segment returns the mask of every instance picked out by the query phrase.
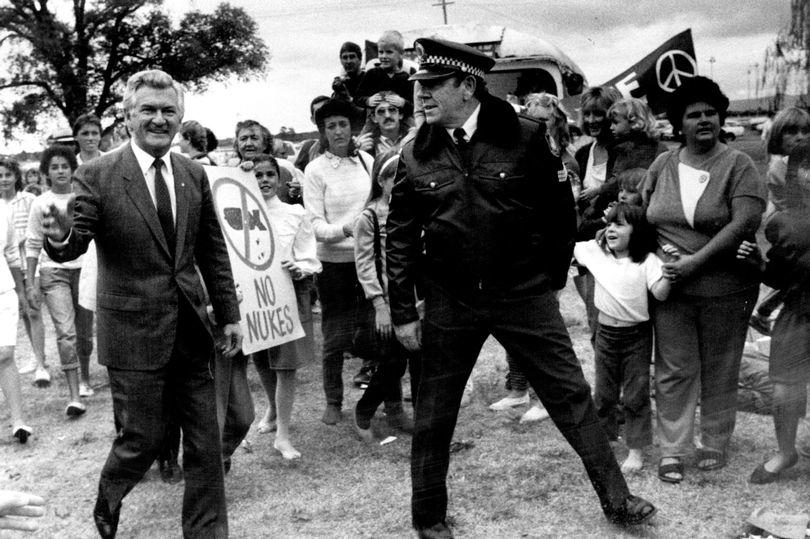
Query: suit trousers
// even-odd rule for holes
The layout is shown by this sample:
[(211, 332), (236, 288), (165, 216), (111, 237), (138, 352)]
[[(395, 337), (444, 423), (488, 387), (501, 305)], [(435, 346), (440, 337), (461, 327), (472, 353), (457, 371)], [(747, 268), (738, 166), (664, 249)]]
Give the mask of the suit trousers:
[(191, 538), (214, 538), (227, 537), (228, 531), (219, 428), (218, 428), (214, 380), (210, 368), (213, 351), (205, 328), (189, 304), (181, 296), (176, 336), (170, 361), (158, 370), (136, 371), (108, 367), (115, 415), (120, 423), (121, 428), (102, 470), (99, 485), (99, 498), (112, 512), (119, 508), (124, 497), (141, 479), (158, 455), (167, 425), (172, 417), (176, 418), (183, 431), (183, 467), (185, 480), (182, 513), (183, 536)]
[(484, 342), (489, 335), (494, 336), (518, 364), (558, 428), (581, 459), (604, 510), (616, 508), (624, 502), (629, 491), (595, 411), (590, 389), (585, 379), (560, 313), (556, 294), (551, 291), (532, 296), (517, 293), (480, 291), (460, 300), (435, 284), (428, 283), (426, 290), (426, 315), (424, 323), (418, 398), (416, 402), (411, 464), (413, 526), (418, 529), (427, 528), (445, 520), (447, 505), (446, 477), (449, 464), (449, 450), (464, 388)]

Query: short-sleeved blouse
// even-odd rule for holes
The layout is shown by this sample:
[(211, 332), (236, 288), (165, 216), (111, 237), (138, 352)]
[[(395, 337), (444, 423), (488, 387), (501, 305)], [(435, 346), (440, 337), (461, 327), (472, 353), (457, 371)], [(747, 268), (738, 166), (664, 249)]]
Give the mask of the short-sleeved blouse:
[[(759, 201), (764, 212), (766, 201), (766, 187), (750, 157), (739, 151), (726, 147), (696, 167), (709, 173), (708, 184), (695, 205), (694, 226), (690, 226), (686, 218), (681, 199), (678, 172), (680, 147), (659, 155), (650, 167), (642, 187), (642, 196), (647, 208), (647, 220), (656, 228), (659, 245), (671, 244), (683, 254), (692, 255), (702, 248), (732, 219), (732, 199), (739, 197), (749, 197)], [(736, 292), (756, 284), (759, 280), (751, 267), (736, 260), (736, 246), (714, 259), (692, 276), (678, 285), (678, 289), (685, 294), (707, 297), (722, 296)]]

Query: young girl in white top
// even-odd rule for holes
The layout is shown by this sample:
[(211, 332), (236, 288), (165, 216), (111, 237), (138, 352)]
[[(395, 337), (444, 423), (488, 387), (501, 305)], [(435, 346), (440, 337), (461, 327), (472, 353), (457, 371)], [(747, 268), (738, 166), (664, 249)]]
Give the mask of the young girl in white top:
[(608, 225), (601, 239), (577, 243), (574, 250), (575, 258), (593, 274), (596, 281), (594, 299), (598, 314), (598, 327), (594, 345), (595, 353), (596, 379), (594, 399), (598, 415), (609, 437), (614, 440), (618, 438), (616, 408), (621, 396), (624, 407), (626, 434), (629, 455), (622, 465), (623, 472), (639, 471), (643, 466), (642, 449), (652, 442), (651, 414), (649, 392), (650, 379), (649, 372), (652, 349), (652, 329), (649, 322), (648, 289), (658, 301), (666, 299), (670, 289), (670, 281), (663, 277), (661, 260), (653, 253), (655, 246), (653, 228), (647, 223), (643, 208), (620, 202), (610, 210), (606, 217)]
[(253, 158), (253, 170), (267, 208), (272, 215), (279, 243), (279, 249), (283, 268), (289, 272), (294, 284), (300, 321), (305, 333), (303, 338), (255, 353), (252, 359), (268, 397), (268, 407), (257, 429), (263, 433), (276, 430), (274, 446), (284, 459), (291, 460), (300, 458), (301, 454), (292, 444), (290, 438), (291, 413), (294, 401), (296, 370), (311, 362), (314, 356), (314, 337), (310, 295), (313, 288), (313, 275), (321, 272), (322, 266), (316, 255), (316, 240), (311, 223), (301, 205), (283, 203), (276, 194), (279, 186), (280, 169), (276, 159), (265, 154)]

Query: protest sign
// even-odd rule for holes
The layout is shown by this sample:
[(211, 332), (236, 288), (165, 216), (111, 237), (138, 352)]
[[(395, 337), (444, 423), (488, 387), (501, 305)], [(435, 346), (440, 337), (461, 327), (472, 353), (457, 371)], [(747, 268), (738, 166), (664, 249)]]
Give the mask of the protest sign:
[(604, 86), (612, 86), (618, 89), (624, 97), (646, 98), (647, 103), (656, 114), (664, 111), (668, 97), (685, 79), (696, 76), (698, 72), (691, 32), (689, 28), (668, 40), (654, 51), (628, 69), (604, 84)]
[(267, 209), (253, 174), (232, 167), (205, 167), (211, 188), (216, 213), (226, 242), (239, 300), (243, 338), (242, 352), (248, 354), (303, 337), (305, 333), (300, 323), (294, 288), (288, 272), (281, 267), (280, 252), (272, 216)]

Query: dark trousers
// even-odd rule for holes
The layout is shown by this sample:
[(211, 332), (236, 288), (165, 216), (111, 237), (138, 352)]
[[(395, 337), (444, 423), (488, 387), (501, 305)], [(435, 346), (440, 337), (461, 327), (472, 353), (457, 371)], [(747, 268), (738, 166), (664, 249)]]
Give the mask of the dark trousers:
[(108, 368), (115, 415), (122, 426), (101, 473), (99, 485), (99, 501), (115, 511), (129, 492), (141, 479), (158, 455), (168, 422), (173, 415), (183, 430), (183, 465), (185, 484), (182, 512), (182, 528), (185, 537), (202, 538), (227, 537), (228, 531), (219, 431), (216, 419), (216, 399), (214, 381), (209, 366), (213, 351), (205, 329), (189, 305), (181, 298), (176, 339), (169, 363), (155, 371), (134, 371)]
[[(217, 421), (220, 429), (223, 460), (230, 458), (245, 438), (255, 417), (255, 411), (247, 377), (247, 359), (240, 351), (233, 358), (224, 358), (217, 351), (213, 365), (216, 397)], [(174, 461), (178, 459), (181, 437), (180, 423), (176, 417), (170, 415), (158, 459), (165, 461)]]
[(214, 370), (214, 375), (216, 391), (217, 418), (221, 431), (222, 456), (226, 459), (230, 458), (245, 438), (255, 418), (255, 412), (247, 376), (247, 358), (240, 352), (232, 358), (224, 358), (217, 354)]
[(488, 294), (484, 292), (469, 302), (463, 303), (435, 285), (428, 285), (426, 291), (426, 316), (423, 326), (423, 349), (416, 407), (411, 467), (413, 524), (417, 529), (429, 527), (445, 520), (447, 504), (446, 478), (449, 462), (449, 449), (465, 384), (486, 338), (492, 334), (521, 367), (554, 422), (581, 459), (604, 510), (618, 507), (630, 493), (596, 414), (591, 395), (561, 316), (556, 295), (551, 291), (536, 296), (514, 297), (508, 294)]
[(508, 366), (508, 370), (506, 376), (506, 381), (505, 388), (510, 391), (526, 391), (528, 388), (528, 381), (525, 375), (520, 368), (517, 361), (512, 356), (507, 353), (506, 356)]
[[(401, 379), (408, 365), (408, 353), (394, 335), (389, 339), (382, 339), (376, 333), (374, 319), (374, 308), (369, 309), (367, 338), (373, 345), (374, 352), (373, 371), (369, 384), (356, 406), (356, 413), (360, 418), (370, 420), (381, 403), (385, 402), (385, 410), (387, 414), (396, 414), (402, 412), (402, 394)], [(412, 400), (416, 392), (413, 387), (413, 371), (412, 374)]]
[(652, 443), (652, 423), (650, 399), (650, 364), (652, 356), (652, 327), (648, 321), (629, 327), (615, 327), (598, 324), (595, 342), (595, 362), (596, 380), (594, 394), (594, 400), (598, 415), (609, 439), (615, 440), (618, 436), (617, 406), (622, 399), (624, 413), (626, 442), (629, 448), (640, 449)]
[(341, 408), (343, 399), (343, 352), (351, 350), (356, 327), (361, 322), (365, 320), (363, 313), (365, 299), (356, 275), (354, 262), (340, 263), (322, 262), (323, 268), (317, 279), (317, 287), (322, 310), (323, 358), (323, 385), (327, 403)]

